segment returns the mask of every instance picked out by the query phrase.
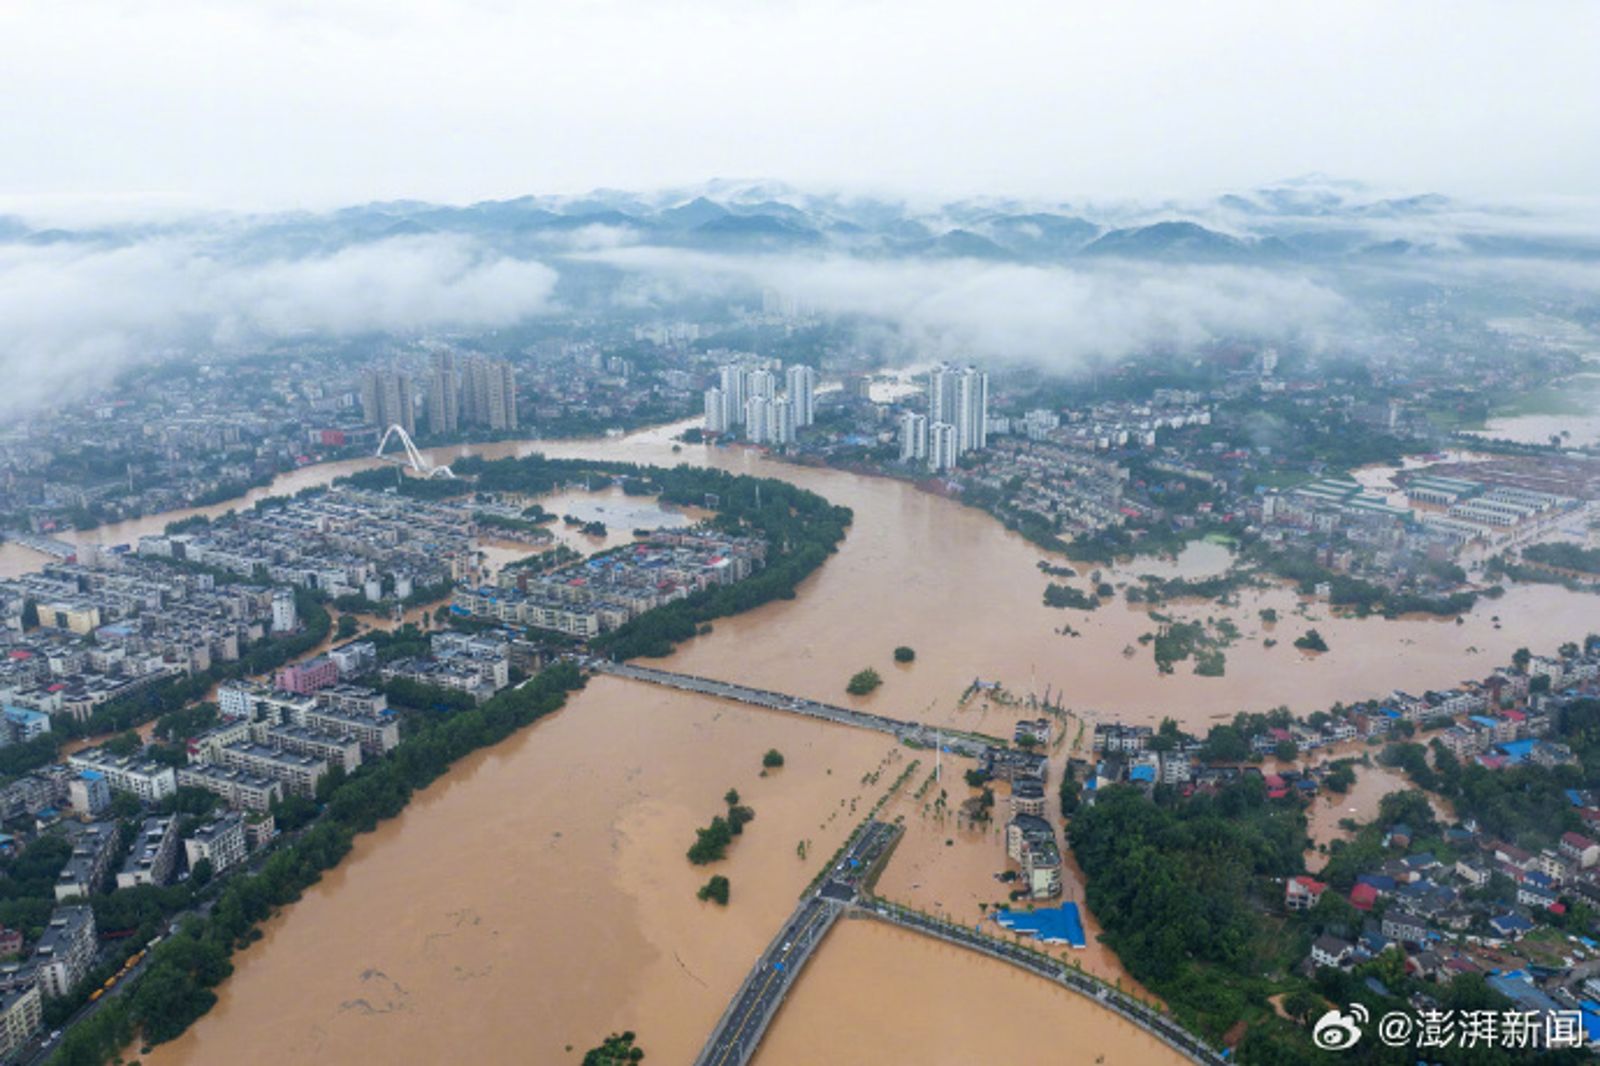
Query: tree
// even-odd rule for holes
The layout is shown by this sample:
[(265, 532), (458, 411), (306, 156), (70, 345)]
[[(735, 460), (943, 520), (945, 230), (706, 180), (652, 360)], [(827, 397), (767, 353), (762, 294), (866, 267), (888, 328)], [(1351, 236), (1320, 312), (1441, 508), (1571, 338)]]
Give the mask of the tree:
[(897, 663), (909, 663), (915, 660), (915, 650), (908, 646), (897, 646), (894, 651), (894, 658)]
[(1298, 757), (1298, 745), (1293, 739), (1285, 739), (1276, 744), (1274, 750), (1275, 758), (1281, 762), (1292, 762)]
[(1303, 1025), (1308, 1024), (1311, 1018), (1322, 1011), (1323, 1007), (1322, 999), (1307, 989), (1301, 988), (1288, 994), (1283, 1001), (1284, 1012)]
[(763, 757), (762, 764), (765, 769), (772, 769), (782, 767), (785, 762), (784, 756), (775, 748), (767, 751)]
[(358, 620), (350, 615), (341, 615), (338, 621), (337, 630), (338, 639), (344, 640), (353, 637), (359, 630), (360, 626)]
[(196, 888), (201, 888), (210, 882), (214, 874), (214, 869), (211, 860), (207, 858), (203, 858), (196, 863), (190, 873), (190, 883)]
[(723, 906), (727, 905), (729, 898), (730, 883), (728, 877), (721, 875), (713, 875), (708, 882), (699, 889), (697, 893), (698, 898), (702, 900), (709, 900)]
[(724, 799), (726, 804), (731, 807), (737, 805), (741, 799), (740, 795), (736, 789), (730, 788), (725, 794)]
[(733, 830), (728, 820), (719, 815), (714, 818), (708, 827), (696, 830), (697, 840), (686, 853), (691, 863), (701, 865), (720, 860), (725, 856), (727, 847), (733, 836)]
[(1301, 650), (1317, 652), (1325, 652), (1329, 649), (1327, 643), (1315, 628), (1307, 630), (1305, 634), (1295, 640), (1294, 645)]
[(635, 1034), (631, 1031), (626, 1031), (620, 1034), (612, 1034), (599, 1046), (586, 1052), (582, 1061), (582, 1066), (624, 1066), (641, 1061), (644, 1057), (644, 1053), (635, 1043)]
[(1530, 650), (1526, 647), (1520, 647), (1512, 655), (1512, 664), (1517, 671), (1525, 673), (1532, 657)]
[(859, 696), (865, 695), (873, 691), (882, 684), (882, 679), (876, 670), (869, 667), (858, 672), (851, 677), (846, 687), (847, 694)]

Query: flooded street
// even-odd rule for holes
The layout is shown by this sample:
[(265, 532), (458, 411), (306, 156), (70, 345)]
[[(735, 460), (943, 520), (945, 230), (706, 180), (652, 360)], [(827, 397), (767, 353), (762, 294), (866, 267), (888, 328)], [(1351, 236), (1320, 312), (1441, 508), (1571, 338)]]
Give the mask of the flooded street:
[[(267, 927), (265, 939), (239, 955), (217, 1007), (184, 1037), (145, 1059), (160, 1064), (359, 1060), (572, 1063), (610, 1030), (635, 1029), (653, 1062), (688, 1063), (740, 981), (821, 863), (915, 754), (879, 736), (612, 679), (599, 679), (555, 717), (460, 765), (378, 832), (362, 837), (345, 864)], [(1520, 587), (1453, 620), (1344, 620), (1282, 588), (1243, 591), (1236, 607), (1189, 601), (1160, 608), (1176, 618), (1230, 618), (1240, 631), (1221, 678), (1196, 677), (1187, 661), (1163, 677), (1138, 637), (1157, 628), (1148, 611), (1117, 598), (1091, 612), (1045, 608), (1041, 552), (984, 514), (897, 481), (772, 462), (751, 449), (672, 448), (672, 427), (607, 441), (527, 442), (470, 449), (492, 456), (533, 452), (667, 464), (685, 460), (788, 479), (854, 509), (856, 519), (840, 551), (789, 600), (723, 620), (659, 665), (909, 718), (1006, 736), (1046, 690), (1088, 719), (1157, 723), (1166, 714), (1201, 734), (1216, 720), (1284, 704), (1301, 711), (1484, 675), (1524, 644), (1539, 654), (1594, 628), (1595, 601), (1555, 586)], [(1069, 1040), (1114, 1062), (1162, 1061), (1172, 1053), (1082, 998), (970, 953), (858, 922), (840, 923), (760, 1054), (763, 1066), (824, 1062), (971, 1062)], [(1003, 899), (1003, 848), (991, 829), (948, 829), (923, 819), (912, 794), (932, 768), (924, 762), (893, 803), (910, 833), (881, 882), (886, 895), (977, 921), (979, 902)], [(718, 867), (692, 867), (682, 855), (732, 785), (758, 816)], [(1143, 559), (1107, 575), (1120, 584), (1144, 572), (1210, 572), (1222, 561), (1218, 545), (1197, 545), (1175, 564)], [(85, 535), (125, 544), (179, 516), (166, 515)], [(732, 878), (732, 903), (725, 911), (694, 897), (712, 871)], [(1095, 942), (1076, 955), (1087, 969), (1127, 983), (1115, 959)], [(866, 698), (845, 695), (848, 676), (871, 665), (885, 680)], [(296, 472), (283, 493), (367, 464), (358, 462)], [(1290, 643), (1314, 625), (1332, 650), (1305, 656)], [(977, 679), (1002, 682), (1014, 699), (962, 696)], [(761, 779), (760, 753), (776, 745), (788, 766)], [(953, 803), (967, 796), (957, 768), (945, 766)], [(894, 663), (895, 645), (914, 647), (914, 663)], [(1069, 872), (1068, 898), (1081, 898), (1081, 879)], [(1269, 631), (1258, 616), (1270, 606), (1280, 617)], [(1026, 1025), (996, 1025), (998, 1016), (1028, 1018)], [(469, 449), (438, 450), (441, 463)]]
[[(1325, 790), (1318, 795), (1307, 809), (1307, 834), (1315, 845), (1325, 846), (1338, 839), (1349, 840), (1355, 835), (1338, 824), (1347, 818), (1364, 825), (1377, 819), (1382, 798), (1390, 793), (1416, 791), (1403, 770), (1375, 765), (1369, 767), (1358, 764), (1352, 767), (1356, 776), (1356, 782), (1346, 794), (1340, 795)], [(1454, 814), (1445, 801), (1436, 796), (1430, 796), (1429, 800), (1438, 819), (1445, 825), (1454, 820)], [(1314, 874), (1326, 864), (1327, 856), (1313, 847), (1305, 855), (1306, 869)]]

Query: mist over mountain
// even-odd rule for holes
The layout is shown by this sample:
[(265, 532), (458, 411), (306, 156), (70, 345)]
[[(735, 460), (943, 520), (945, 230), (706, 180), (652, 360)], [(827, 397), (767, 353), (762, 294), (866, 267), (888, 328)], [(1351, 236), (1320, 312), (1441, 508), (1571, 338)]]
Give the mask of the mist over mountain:
[(1600, 214), (1592, 203), (1478, 204), (1434, 194), (1387, 195), (1353, 182), (1313, 176), (1192, 202), (1077, 204), (972, 199), (943, 204), (797, 188), (773, 181), (712, 181), (700, 187), (640, 192), (601, 189), (575, 197), (532, 196), (462, 205), (390, 200), (323, 212), (198, 216), (76, 227), (0, 216), (0, 354), (36, 385), (12, 405), (52, 397), (65, 385), (102, 384), (119, 366), (176, 351), (223, 354), (290, 337), (411, 336), (432, 330), (493, 330), (544, 316), (608, 314), (637, 319), (713, 302), (747, 302), (772, 289), (812, 312), (858, 319), (902, 355), (960, 355), (1025, 362), (1064, 371), (1157, 348), (1173, 352), (1236, 339), (1357, 355), (1393, 345), (1398, 304), (1448, 293), (1478, 316), (1556, 310), (1592, 324), (1600, 291)]

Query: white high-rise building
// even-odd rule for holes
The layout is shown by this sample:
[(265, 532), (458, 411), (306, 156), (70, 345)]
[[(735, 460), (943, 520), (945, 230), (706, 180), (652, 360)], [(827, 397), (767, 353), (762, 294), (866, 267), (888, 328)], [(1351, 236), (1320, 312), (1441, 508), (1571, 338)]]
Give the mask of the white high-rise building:
[(427, 399), (427, 410), (429, 431), (435, 434), (451, 434), (459, 430), (460, 402), (460, 386), (454, 353), (440, 350), (432, 355), (432, 368)]
[(954, 429), (958, 454), (984, 449), (987, 443), (988, 376), (974, 367), (958, 368), (948, 365), (942, 365), (931, 372), (929, 388), (929, 422), (950, 424)]
[(727, 409), (730, 413), (730, 424), (744, 422), (748, 394), (746, 390), (746, 380), (747, 370), (743, 367), (731, 364), (719, 367), (720, 389), (724, 396)]
[(772, 401), (769, 407), (769, 415), (771, 435), (771, 444), (786, 445), (794, 443), (798, 421), (796, 407), (791, 399)]
[(770, 433), (772, 400), (759, 396), (750, 396), (745, 400), (744, 416), (746, 438), (753, 443), (770, 443)]
[(787, 369), (786, 384), (787, 396), (794, 406), (795, 423), (797, 427), (806, 427), (814, 424), (815, 398), (817, 375), (815, 369), (805, 365), (797, 365)]
[(704, 431), (710, 433), (726, 433), (732, 427), (727, 396), (721, 388), (713, 387), (705, 391), (705, 418)]
[(772, 371), (764, 369), (748, 371), (746, 378), (747, 396), (764, 398), (770, 401), (776, 397), (777, 377)]
[(928, 421), (925, 415), (908, 412), (902, 415), (900, 422), (900, 461), (914, 462), (925, 460), (928, 454)]
[(969, 367), (961, 373), (956, 392), (956, 418), (955, 422), (958, 454), (982, 449), (987, 447), (987, 429), (988, 377), (986, 373)]
[(933, 423), (929, 428), (927, 448), (927, 459), (930, 470), (940, 472), (954, 468), (959, 454), (956, 442), (957, 438), (956, 427), (948, 423)]

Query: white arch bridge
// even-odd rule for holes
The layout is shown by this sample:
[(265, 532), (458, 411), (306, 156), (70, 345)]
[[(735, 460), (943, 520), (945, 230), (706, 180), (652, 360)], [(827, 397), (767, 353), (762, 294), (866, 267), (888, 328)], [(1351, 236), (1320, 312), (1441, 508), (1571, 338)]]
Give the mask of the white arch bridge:
[[(454, 474), (448, 466), (436, 466), (421, 453), (405, 429), (397, 424), (391, 424), (383, 435), (375, 454), (379, 458), (407, 466), (415, 473), (426, 478), (454, 478)], [(398, 455), (384, 456), (384, 450), (393, 436), (398, 438), (405, 452), (403, 461)]]

